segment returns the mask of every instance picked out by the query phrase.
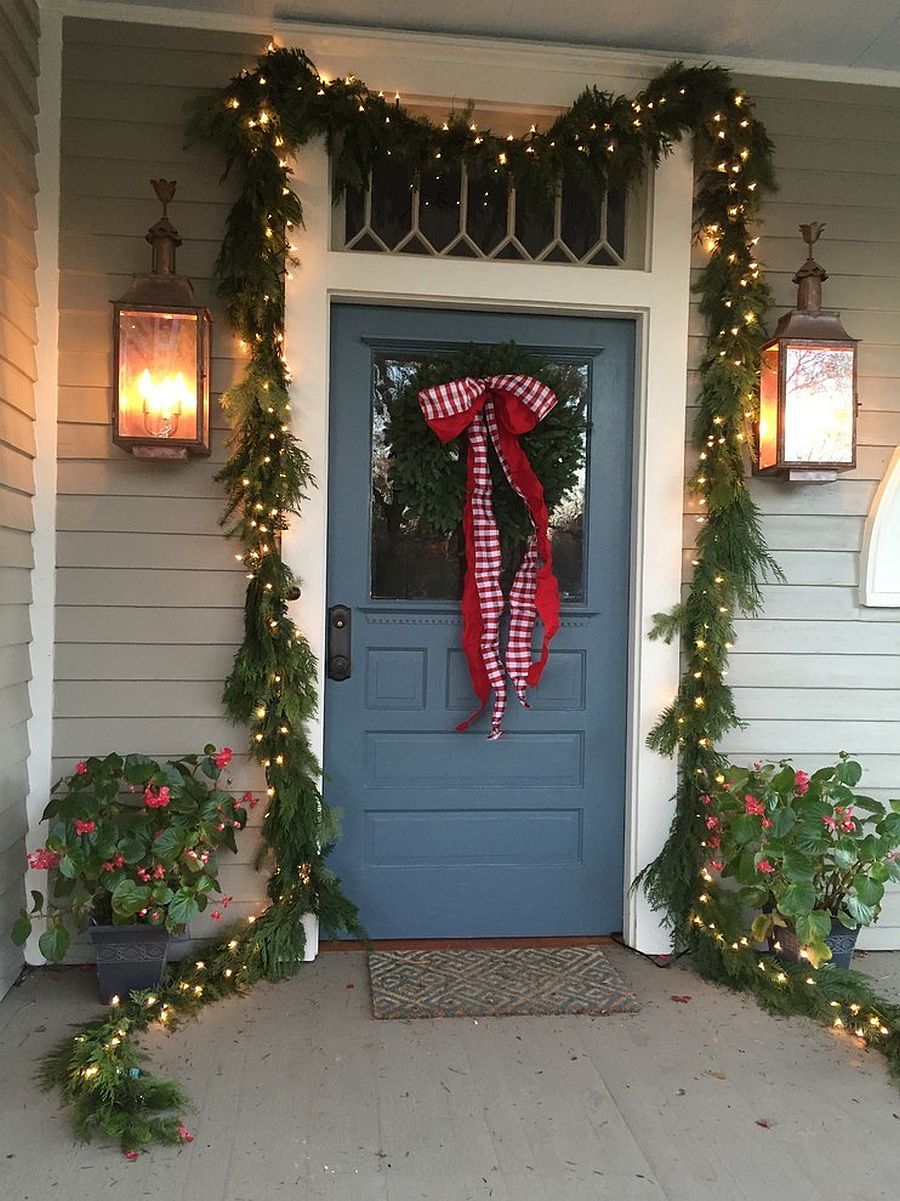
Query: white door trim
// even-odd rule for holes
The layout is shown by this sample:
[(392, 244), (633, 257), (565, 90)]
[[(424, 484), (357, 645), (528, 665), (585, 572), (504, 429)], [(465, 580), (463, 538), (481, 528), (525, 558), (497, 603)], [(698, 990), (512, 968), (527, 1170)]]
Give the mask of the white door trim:
[[(293, 372), (292, 407), (297, 434), (309, 454), (318, 486), (305, 505), (303, 516), (284, 536), (284, 555), (303, 578), (303, 590), (293, 612), (321, 663), (324, 659), (327, 551), (329, 308), (337, 300), (561, 313), (632, 316), (637, 323), (635, 440), (626, 799), (624, 931), (627, 942), (647, 954), (668, 951), (671, 938), (641, 894), (631, 892), (628, 884), (663, 845), (671, 816), (676, 779), (674, 763), (646, 749), (646, 736), (663, 708), (673, 699), (679, 680), (679, 648), (647, 640), (654, 613), (672, 607), (680, 593), (692, 191), (692, 167), (687, 147), (679, 147), (655, 172), (651, 218), (650, 268), (642, 271), (382, 255), (329, 250), (331, 206), (326, 153), (321, 143), (305, 147), (295, 168), (306, 221), (300, 249), (301, 262), (288, 281), (286, 353)], [(319, 715), (310, 730), (314, 748), (321, 756), (323, 680), (320, 673)], [(366, 72), (368, 63), (356, 61), (354, 70)]]

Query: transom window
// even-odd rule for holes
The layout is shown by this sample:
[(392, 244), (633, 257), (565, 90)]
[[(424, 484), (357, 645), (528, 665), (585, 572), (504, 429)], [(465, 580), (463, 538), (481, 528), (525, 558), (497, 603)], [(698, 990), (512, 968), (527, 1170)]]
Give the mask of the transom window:
[(425, 174), (414, 184), (403, 166), (385, 155), (377, 159), (366, 189), (349, 190), (335, 214), (334, 244), (338, 249), (383, 253), (612, 267), (643, 266), (644, 191), (638, 187), (629, 195), (616, 188), (601, 200), (578, 180), (565, 178), (554, 197), (518, 195), (498, 170), (475, 174), (464, 164)]

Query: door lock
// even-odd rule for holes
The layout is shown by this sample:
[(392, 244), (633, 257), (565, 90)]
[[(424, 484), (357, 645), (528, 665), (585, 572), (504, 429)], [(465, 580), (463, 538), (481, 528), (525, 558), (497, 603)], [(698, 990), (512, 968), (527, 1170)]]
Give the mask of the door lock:
[(351, 674), (351, 609), (343, 605), (336, 605), (329, 608), (328, 619), (327, 675), (331, 679), (339, 681), (348, 679)]

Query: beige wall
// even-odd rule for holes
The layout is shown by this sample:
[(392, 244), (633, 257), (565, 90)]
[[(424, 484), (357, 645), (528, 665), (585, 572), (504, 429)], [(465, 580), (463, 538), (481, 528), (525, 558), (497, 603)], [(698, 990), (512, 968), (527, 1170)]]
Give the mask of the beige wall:
[[(864, 522), (877, 485), (900, 438), (900, 89), (829, 84), (806, 81), (748, 78), (743, 81), (773, 139), (779, 192), (766, 200), (759, 249), (780, 310), (794, 306), (797, 292), (790, 278), (806, 255), (797, 224), (814, 219), (828, 225), (815, 250), (830, 276), (824, 291), (826, 307), (841, 310), (847, 330), (862, 341), (859, 353), (859, 466), (830, 484), (791, 484), (759, 479), (749, 487), (764, 514), (764, 532), (788, 582), (765, 587), (765, 612), (759, 620), (737, 622), (738, 635), (729, 678), (748, 728), (727, 738), (722, 749), (744, 763), (762, 756), (791, 756), (802, 766), (819, 766), (844, 748), (858, 755), (865, 769), (864, 791), (883, 799), (900, 796), (900, 609), (865, 609), (858, 604), (859, 558)], [(900, 892), (898, 888), (888, 901), (876, 936), (900, 945)], [(692, 317), (694, 363), (700, 355), (702, 321), (695, 307)], [(690, 545), (697, 528), (693, 513), (686, 519), (686, 545)]]
[[(184, 149), (185, 104), (203, 90), (221, 85), (264, 47), (264, 40), (238, 35), (69, 19), (64, 22), (60, 273), (59, 451), (54, 766), (58, 772), (70, 770), (78, 758), (115, 751), (171, 756), (201, 749), (206, 742), (235, 747), (235, 787), (259, 787), (260, 779), (243, 758), (247, 734), (224, 721), (220, 701), (223, 682), (242, 633), (243, 575), (218, 527), (223, 492), (213, 477), (226, 458), (225, 423), (217, 405), (213, 409), (212, 457), (179, 464), (140, 461), (111, 444), (111, 300), (124, 293), (133, 272), (149, 271), (149, 249), (142, 236), (161, 211), (148, 181), (159, 176), (179, 181), (170, 215), (184, 239), (177, 265), (193, 279), (198, 300), (210, 303), (214, 315), (212, 384), (217, 394), (235, 379), (237, 347), (211, 296), (210, 275), (235, 185), (220, 185), (222, 162), (206, 148)], [(223, 889), (239, 898), (244, 913), (263, 888), (251, 864), (256, 840), (252, 831), (241, 840), (239, 857), (222, 872)]]
[(28, 690), (30, 625), (28, 607), (31, 595), (34, 423), (36, 268), (35, 233), (35, 170), (39, 18), (36, 4), (29, 0), (0, 0), (0, 996), (4, 993), (22, 965), (21, 953), (9, 942), (8, 931), (24, 901), (25, 807), (28, 743), (26, 723), (30, 715)]
[[(147, 182), (152, 174), (178, 178), (180, 190), (171, 214), (185, 239), (180, 261), (204, 300), (233, 185), (219, 184), (220, 162), (204, 148), (183, 149), (183, 103), (203, 88), (220, 85), (261, 48), (264, 38), (68, 19), (65, 24), (62, 179), (59, 474), (55, 756), (61, 771), (83, 755), (117, 749), (170, 755), (212, 741), (243, 749), (244, 735), (222, 722), (220, 686), (240, 637), (243, 579), (216, 525), (222, 495), (212, 476), (225, 457), (222, 418), (215, 414), (213, 460), (173, 466), (141, 463), (112, 446), (110, 438), (110, 301), (147, 262), (142, 233), (158, 212)], [(787, 574), (788, 584), (767, 587), (765, 617), (741, 624), (730, 678), (750, 728), (730, 738), (724, 748), (742, 759), (790, 754), (813, 765), (842, 748), (860, 752), (875, 795), (900, 794), (900, 612), (857, 607), (858, 553), (865, 514), (892, 447), (900, 441), (900, 198), (900, 90), (748, 78), (745, 82), (775, 140), (781, 192), (766, 203), (760, 258), (767, 264), (779, 307), (794, 302), (790, 276), (803, 257), (796, 224), (813, 218), (828, 222), (820, 256), (832, 275), (825, 296), (863, 343), (861, 357), (860, 467), (837, 483), (821, 487), (753, 481), (769, 540)], [(248, 835), (222, 883), (246, 903), (259, 894), (260, 882), (250, 866), (253, 837)], [(236, 350), (222, 319), (216, 322), (214, 384), (219, 391), (234, 378)], [(693, 357), (700, 355), (702, 324), (693, 312)], [(259, 779), (239, 764), (235, 780), (259, 786)], [(900, 905), (894, 900), (886, 921), (900, 928)], [(696, 524), (687, 514), (685, 544), (689, 549)]]

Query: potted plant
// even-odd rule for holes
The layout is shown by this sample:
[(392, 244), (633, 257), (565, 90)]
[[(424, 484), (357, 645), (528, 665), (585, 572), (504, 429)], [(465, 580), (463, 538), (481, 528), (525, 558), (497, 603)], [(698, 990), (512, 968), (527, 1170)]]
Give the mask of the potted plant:
[(739, 899), (757, 912), (751, 930), (758, 942), (768, 939), (780, 956), (807, 959), (815, 966), (829, 960), (847, 968), (860, 927), (872, 924), (880, 914), (886, 882), (900, 880), (900, 801), (891, 801), (889, 809), (878, 800), (853, 792), (863, 773), (859, 764), (842, 751), (837, 762), (810, 775), (787, 762), (755, 764), (751, 770), (732, 766), (720, 773), (708, 793), (701, 797), (705, 810), (707, 870), (737, 881)]
[[(46, 904), (41, 893), (33, 892), (31, 913), (23, 910), (12, 931), (13, 940), (21, 946), (31, 933), (32, 917), (44, 917), (48, 925), (39, 940), (40, 951), (49, 962), (62, 961), (70, 943), (70, 926), (89, 929), (97, 954), (98, 981), (103, 1001), (160, 983), (171, 938), (183, 933), (191, 919), (205, 910), (220, 891), (218, 876), (220, 852), (236, 852), (235, 832), (246, 825), (247, 813), (241, 802), (219, 787), (219, 781), (232, 756), (231, 749), (206, 746), (202, 755), (188, 755), (161, 765), (144, 754), (112, 755), (79, 762), (73, 774), (58, 781), (42, 816), (49, 824), (44, 846), (28, 855), (29, 866), (51, 870), (50, 894)], [(224, 896), (212, 916), (219, 921), (231, 898)]]

